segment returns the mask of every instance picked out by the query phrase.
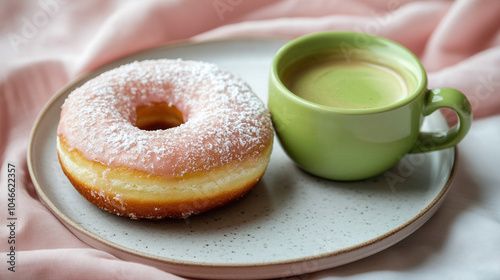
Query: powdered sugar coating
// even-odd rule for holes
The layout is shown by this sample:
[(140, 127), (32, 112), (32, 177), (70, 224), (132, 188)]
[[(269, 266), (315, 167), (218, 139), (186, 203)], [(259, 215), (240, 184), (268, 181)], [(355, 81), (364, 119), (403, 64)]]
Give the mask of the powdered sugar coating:
[[(57, 132), (71, 148), (79, 150), (85, 158), (113, 167), (122, 166), (171, 178), (206, 170), (210, 170), (234, 161), (240, 161), (253, 157), (257, 158), (272, 142), (273, 130), (269, 113), (262, 102), (241, 79), (208, 63), (192, 61), (162, 59), (134, 62), (106, 72), (86, 83), (72, 92), (63, 104)], [(137, 106), (166, 101), (170, 106), (174, 106), (182, 113), (185, 123), (170, 129), (150, 131), (142, 130), (135, 126)]]

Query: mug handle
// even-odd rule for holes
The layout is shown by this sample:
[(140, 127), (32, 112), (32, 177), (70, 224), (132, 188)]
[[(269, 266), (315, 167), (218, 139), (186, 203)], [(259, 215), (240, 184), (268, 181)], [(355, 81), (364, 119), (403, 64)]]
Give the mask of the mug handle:
[(461, 92), (455, 89), (449, 88), (438, 88), (427, 91), (423, 107), (423, 115), (426, 116), (441, 108), (447, 108), (455, 111), (458, 117), (458, 123), (447, 131), (443, 132), (421, 132), (414, 147), (409, 153), (415, 153), (432, 151), (449, 148), (455, 146), (463, 139), (470, 129), (472, 122), (472, 111), (471, 106), (465, 95)]

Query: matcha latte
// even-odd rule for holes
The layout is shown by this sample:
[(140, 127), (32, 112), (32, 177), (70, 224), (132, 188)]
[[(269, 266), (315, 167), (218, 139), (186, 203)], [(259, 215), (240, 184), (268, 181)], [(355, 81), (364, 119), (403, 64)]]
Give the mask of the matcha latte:
[(302, 58), (289, 65), (283, 74), (283, 82), (286, 87), (297, 96), (315, 103), (337, 108), (352, 109), (362, 109), (383, 107), (394, 103), (405, 98), (414, 90), (415, 84), (406, 73), (394, 69), (387, 65), (377, 62), (373, 59), (363, 58), (352, 59), (339, 53)]

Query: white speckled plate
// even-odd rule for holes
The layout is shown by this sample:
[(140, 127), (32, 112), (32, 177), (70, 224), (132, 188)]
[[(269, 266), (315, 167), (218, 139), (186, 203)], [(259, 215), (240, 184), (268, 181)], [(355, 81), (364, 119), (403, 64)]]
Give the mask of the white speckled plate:
[[(61, 90), (44, 108), (34, 126), (28, 151), (28, 162), (31, 176), (39, 195), (53, 213), (78, 237), (92, 246), (109, 252), (123, 259), (146, 263), (176, 274), (190, 277), (220, 279), (242, 279), (275, 278), (301, 274), (339, 266), (369, 256), (389, 247), (412, 233), (427, 221), (439, 207), (451, 184), (456, 164), (455, 149), (408, 156), (402, 159), (400, 163), (384, 174), (366, 181), (347, 183), (332, 182), (313, 177), (296, 168), (284, 153), (276, 140), (268, 170), (260, 183), (242, 199), (230, 205), (202, 215), (184, 220), (137, 221), (109, 214), (90, 204), (75, 191), (60, 169), (55, 148), (57, 124), (62, 103), (71, 90), (102, 71), (133, 60), (161, 58), (179, 58), (210, 61), (244, 78), (263, 100), (267, 100), (267, 79), (270, 63), (274, 53), (287, 41), (280, 39), (239, 39), (235, 40), (179, 44), (138, 53), (93, 72)], [(448, 126), (439, 112), (426, 119), (425, 127), (430, 130), (444, 129)]]

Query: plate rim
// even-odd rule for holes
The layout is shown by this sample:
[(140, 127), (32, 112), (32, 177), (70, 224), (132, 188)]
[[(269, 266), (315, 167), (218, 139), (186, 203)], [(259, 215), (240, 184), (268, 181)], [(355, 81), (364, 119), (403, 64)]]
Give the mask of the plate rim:
[[(418, 225), (415, 229), (410, 228), (422, 219), (428, 220), (439, 207), (450, 188), (456, 173), (458, 160), (458, 147), (452, 147), (452, 165), (445, 184), (441, 187), (440, 191), (429, 204), (416, 215), (399, 226), (372, 239), (343, 249), (311, 256), (275, 261), (248, 263), (216, 263), (198, 262), (175, 259), (138, 251), (113, 242), (87, 230), (63, 212), (48, 196), (38, 178), (33, 155), (34, 143), (40, 124), (44, 119), (49, 111), (60, 98), (66, 98), (67, 91), (78, 84), (87, 80), (113, 65), (118, 65), (131, 57), (168, 49), (181, 47), (185, 45), (197, 45), (247, 41), (267, 41), (284, 42), (292, 38), (275, 36), (271, 37), (240, 37), (206, 40), (199, 41), (191, 39), (175, 41), (164, 45), (132, 53), (106, 63), (86, 73), (79, 76), (56, 92), (44, 105), (35, 120), (29, 136), (27, 152), (27, 165), (32, 182), (41, 200), (63, 225), (75, 235), (78, 239), (94, 248), (108, 252), (121, 259), (123, 254), (131, 254), (133, 259), (144, 259), (150, 262), (159, 262), (167, 265), (182, 266), (189, 268), (196, 267), (227, 269), (249, 268), (291, 265), (311, 261), (318, 261), (338, 257), (347, 253), (353, 253), (364, 248), (368, 248), (408, 230), (412, 233), (423, 225)], [(408, 234), (394, 242), (376, 249), (365, 256), (370, 256), (391, 246), (403, 240)], [(319, 269), (299, 271), (301, 274), (338, 266), (365, 258), (361, 257), (339, 264)], [(114, 251), (118, 250), (121, 254), (119, 256), (104, 249), (97, 245), (109, 247)], [(99, 244), (90, 244), (88, 238)], [(187, 276), (199, 275), (201, 274), (183, 274)], [(272, 274), (278, 277), (282, 274)], [(260, 275), (252, 275), (253, 278)], [(290, 274), (289, 276), (298, 274)]]

